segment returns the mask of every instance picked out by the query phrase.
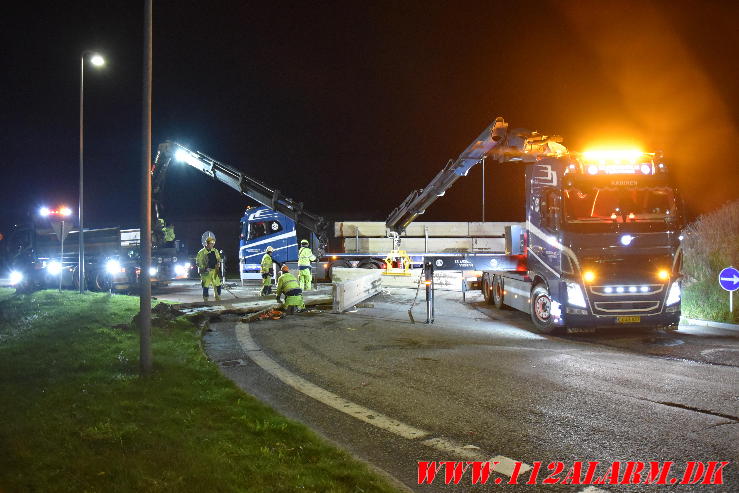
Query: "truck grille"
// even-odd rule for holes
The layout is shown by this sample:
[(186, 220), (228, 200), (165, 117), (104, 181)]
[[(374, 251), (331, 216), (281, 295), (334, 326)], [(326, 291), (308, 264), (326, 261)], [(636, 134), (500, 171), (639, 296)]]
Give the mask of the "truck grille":
[(660, 301), (628, 301), (606, 302), (598, 302), (594, 302), (594, 306), (597, 311), (609, 313), (642, 313), (655, 312), (660, 305)]
[(622, 315), (637, 314), (644, 315), (655, 314), (660, 312), (663, 299), (665, 286), (661, 284), (622, 284), (615, 283), (606, 285), (590, 286), (588, 292), (593, 313), (597, 315)]

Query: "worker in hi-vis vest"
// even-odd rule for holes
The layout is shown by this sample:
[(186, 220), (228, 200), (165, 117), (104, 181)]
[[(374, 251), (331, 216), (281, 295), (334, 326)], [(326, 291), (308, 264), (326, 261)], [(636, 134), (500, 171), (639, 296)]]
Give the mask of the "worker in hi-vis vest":
[(214, 248), (215, 242), (215, 237), (207, 237), (205, 247), (198, 252), (196, 258), (196, 264), (200, 272), (203, 298), (204, 301), (208, 301), (209, 293), (209, 287), (212, 286), (215, 292), (215, 299), (220, 301), (221, 289), (221, 279), (219, 275), (221, 264), (221, 257), (219, 252)]
[(316, 261), (316, 258), (309, 247), (309, 241), (304, 239), (301, 242), (301, 247), (298, 254), (299, 284), (300, 289), (304, 291), (312, 289), (312, 279), (311, 262)]
[(272, 290), (273, 267), (274, 261), (272, 258), (272, 253), (274, 250), (273, 246), (268, 246), (262, 258), (260, 270), (263, 280), (263, 287), (261, 293), (262, 297), (271, 294)]
[(284, 305), (288, 313), (294, 313), (305, 308), (304, 302), (302, 296), (302, 290), (298, 287), (298, 282), (294, 275), (290, 273), (287, 265), (283, 265), (281, 268), (282, 273), (278, 280), (276, 291), (276, 297), (277, 301), (281, 301), (280, 298), (284, 293), (285, 299)]

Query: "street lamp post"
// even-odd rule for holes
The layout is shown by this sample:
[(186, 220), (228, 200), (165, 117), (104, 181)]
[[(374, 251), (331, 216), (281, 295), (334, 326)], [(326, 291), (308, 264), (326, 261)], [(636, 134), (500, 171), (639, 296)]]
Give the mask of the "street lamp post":
[(104, 65), (105, 61), (102, 56), (96, 53), (88, 51), (84, 51), (81, 55), (80, 76), (79, 121), (79, 261), (78, 265), (79, 285), (79, 292), (83, 293), (85, 289), (85, 282), (84, 263), (85, 259), (84, 252), (84, 233), (83, 210), (83, 171), (84, 127), (84, 69), (86, 56), (90, 55), (90, 62), (97, 67)]

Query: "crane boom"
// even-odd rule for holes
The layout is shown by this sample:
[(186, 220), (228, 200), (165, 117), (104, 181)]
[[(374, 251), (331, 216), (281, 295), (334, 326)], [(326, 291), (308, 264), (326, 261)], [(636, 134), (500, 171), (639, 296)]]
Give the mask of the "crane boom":
[(180, 144), (168, 141), (159, 145), (155, 161), (152, 180), (152, 184), (155, 210), (158, 215), (158, 205), (163, 187), (167, 169), (172, 160), (185, 163), (216, 180), (230, 187), (260, 204), (285, 215), (298, 224), (306, 228), (317, 236), (319, 243), (318, 251), (319, 255), (325, 251), (328, 242), (327, 229), (328, 223), (324, 218), (303, 209), (303, 204), (283, 195), (279, 190), (271, 188), (259, 181), (246, 175), (242, 171), (220, 162), (198, 151), (191, 150)]
[(543, 156), (561, 155), (567, 153), (567, 149), (559, 143), (563, 140), (557, 136), (548, 137), (523, 129), (508, 130), (508, 125), (502, 117), (497, 117), (454, 161), (450, 160), (444, 168), (437, 174), (425, 188), (412, 191), (397, 208), (392, 211), (386, 220), (386, 227), (395, 239), (421, 214), (450, 188), (461, 177), (467, 175), (471, 168), (489, 156), (499, 162), (520, 161), (529, 162)]

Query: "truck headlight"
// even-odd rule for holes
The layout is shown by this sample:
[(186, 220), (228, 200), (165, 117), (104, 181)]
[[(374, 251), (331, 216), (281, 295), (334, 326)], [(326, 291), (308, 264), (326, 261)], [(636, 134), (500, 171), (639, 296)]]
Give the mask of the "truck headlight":
[(62, 264), (58, 261), (51, 261), (47, 264), (46, 268), (48, 273), (52, 275), (58, 275), (62, 270)]
[(681, 298), (681, 292), (679, 282), (675, 281), (671, 285), (666, 301), (666, 305), (671, 305), (675, 304), (679, 302)]
[(11, 285), (15, 285), (19, 283), (23, 280), (23, 273), (22, 273), (18, 271), (11, 271), (9, 275), (9, 280)]
[(149, 271), (149, 275), (151, 276), (155, 276), (156, 275), (158, 270), (157, 267), (150, 267)]
[(186, 275), (187, 271), (187, 266), (185, 265), (180, 264), (175, 266), (174, 270), (176, 275), (178, 276), (182, 276)]
[(106, 270), (108, 274), (113, 275), (117, 274), (121, 271), (121, 267), (120, 263), (116, 260), (115, 260), (110, 259), (106, 264)]
[(581, 286), (577, 283), (573, 282), (567, 282), (567, 292), (568, 304), (575, 306), (586, 308), (586, 304)]

